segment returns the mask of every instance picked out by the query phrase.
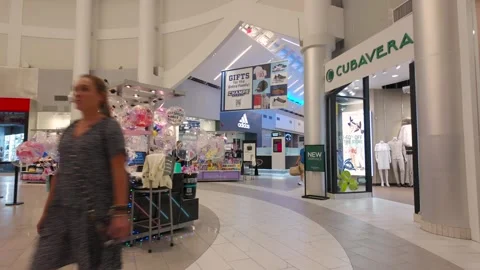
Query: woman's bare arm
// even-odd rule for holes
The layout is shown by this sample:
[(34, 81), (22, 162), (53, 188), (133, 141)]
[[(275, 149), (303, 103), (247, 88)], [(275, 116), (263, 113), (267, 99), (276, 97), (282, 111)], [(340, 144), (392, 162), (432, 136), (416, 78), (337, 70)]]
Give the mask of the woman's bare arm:
[(128, 186), (127, 175), (124, 167), (126, 160), (125, 154), (117, 154), (111, 159), (111, 163), (113, 182), (113, 202), (115, 206), (123, 206), (128, 204)]

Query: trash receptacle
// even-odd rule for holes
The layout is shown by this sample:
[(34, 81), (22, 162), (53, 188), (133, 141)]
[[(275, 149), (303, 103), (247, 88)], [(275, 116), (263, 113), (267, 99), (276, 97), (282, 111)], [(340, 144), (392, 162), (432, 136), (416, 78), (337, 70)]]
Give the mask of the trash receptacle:
[(194, 199), (196, 198), (197, 178), (197, 174), (184, 174), (183, 184), (184, 182), (183, 197), (185, 199)]

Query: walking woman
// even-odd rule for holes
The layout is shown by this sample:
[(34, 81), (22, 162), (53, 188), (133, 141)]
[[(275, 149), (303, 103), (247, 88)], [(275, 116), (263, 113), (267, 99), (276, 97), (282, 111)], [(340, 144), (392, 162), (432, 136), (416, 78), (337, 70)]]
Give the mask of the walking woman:
[(60, 161), (58, 170), (51, 182), (51, 189), (41, 218), (36, 227), (40, 236), (37, 249), (33, 258), (31, 270), (48, 270), (57, 269), (70, 264), (77, 264), (79, 270), (114, 270), (121, 269), (121, 246), (114, 243), (128, 236), (130, 228), (128, 217), (128, 182), (124, 166), (126, 158), (123, 133), (120, 126), (111, 116), (107, 100), (107, 88), (103, 80), (91, 75), (85, 75), (80, 77), (74, 89), (76, 107), (82, 114), (82, 118), (72, 123), (63, 133), (59, 146)]

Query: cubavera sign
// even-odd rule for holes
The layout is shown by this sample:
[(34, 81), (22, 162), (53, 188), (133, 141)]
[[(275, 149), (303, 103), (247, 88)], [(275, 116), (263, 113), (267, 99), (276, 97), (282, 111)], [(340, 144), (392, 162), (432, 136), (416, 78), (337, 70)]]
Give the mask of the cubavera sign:
[(413, 59), (413, 46), (414, 42), (413, 35), (413, 24), (410, 16), (398, 22), (364, 42), (349, 50), (326, 64), (326, 71), (325, 78), (327, 87), (326, 91), (332, 90), (343, 85), (371, 74), (394, 66), (398, 64), (402, 64)]

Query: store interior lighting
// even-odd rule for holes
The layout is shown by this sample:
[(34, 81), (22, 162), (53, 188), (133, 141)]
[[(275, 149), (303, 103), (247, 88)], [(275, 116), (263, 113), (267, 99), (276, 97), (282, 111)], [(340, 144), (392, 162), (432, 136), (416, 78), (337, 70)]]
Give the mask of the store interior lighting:
[[(251, 45), (247, 48), (234, 59), (224, 70), (228, 70), (229, 69), (240, 59), (252, 48), (252, 45)], [(221, 73), (220, 72), (214, 80), (217, 80), (221, 75)]]

